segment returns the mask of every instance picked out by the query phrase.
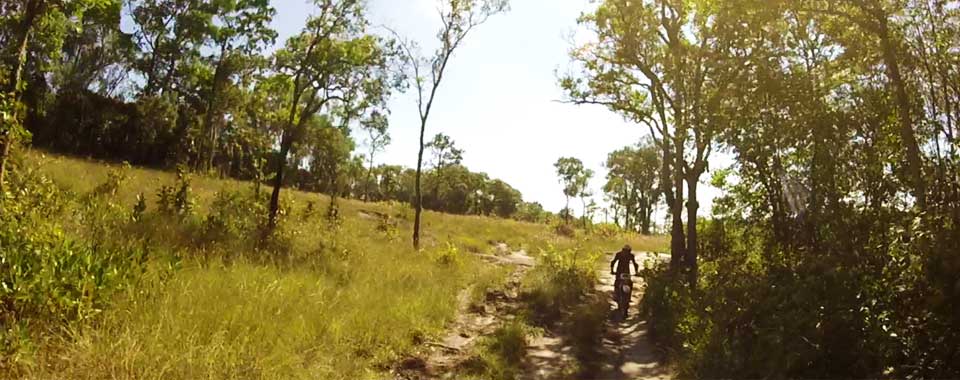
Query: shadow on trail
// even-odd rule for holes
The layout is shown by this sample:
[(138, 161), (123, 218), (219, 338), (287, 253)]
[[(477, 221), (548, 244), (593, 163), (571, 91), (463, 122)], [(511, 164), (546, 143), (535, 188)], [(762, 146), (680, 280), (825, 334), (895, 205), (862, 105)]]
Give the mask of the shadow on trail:
[(647, 335), (647, 323), (638, 316), (638, 306), (642, 297), (642, 284), (636, 283), (632, 295), (629, 314), (625, 321), (615, 314), (617, 306), (612, 296), (614, 279), (608, 272), (604, 271), (597, 288), (601, 293), (609, 298), (610, 316), (607, 320), (605, 332), (599, 352), (602, 362), (594, 364), (596, 368), (590, 368), (592, 375), (585, 378), (601, 380), (642, 379), (670, 379), (671, 375), (668, 368), (659, 363), (657, 354)]

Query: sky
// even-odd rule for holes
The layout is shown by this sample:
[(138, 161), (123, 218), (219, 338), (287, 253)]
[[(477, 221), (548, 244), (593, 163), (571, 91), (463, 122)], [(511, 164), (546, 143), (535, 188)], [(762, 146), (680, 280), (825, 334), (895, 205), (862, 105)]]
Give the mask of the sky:
[[(450, 136), (464, 152), (463, 164), (471, 170), (504, 180), (522, 193), (525, 201), (539, 201), (547, 210), (558, 212), (566, 203), (553, 164), (560, 156), (574, 156), (596, 173), (590, 185), (598, 203), (603, 203), (601, 190), (606, 174), (603, 164), (608, 153), (639, 141), (646, 133), (646, 128), (626, 121), (611, 111), (599, 106), (580, 106), (562, 103), (563, 93), (557, 82), (557, 72), (564, 73), (570, 66), (569, 51), (573, 46), (573, 35), (581, 37), (584, 31), (578, 29), (576, 20), (581, 13), (592, 8), (589, 0), (512, 0), (509, 12), (495, 16), (472, 31), (452, 59), (439, 90), (427, 127), (426, 139), (441, 132)], [(436, 0), (369, 0), (369, 18), (372, 24), (388, 26), (405, 37), (416, 41), (429, 53), (436, 44), (436, 33), (440, 25)], [(377, 162), (415, 167), (419, 133), (419, 120), (414, 90), (403, 94), (396, 94), (389, 100), (391, 145), (375, 157)], [(278, 45), (301, 30), (314, 7), (306, 0), (271, 0), (277, 12), (273, 25), (279, 34)], [(702, 185), (701, 215), (708, 213), (716, 190)], [(571, 201), (571, 208), (580, 211), (579, 201)], [(361, 144), (364, 138), (358, 133), (355, 139)]]

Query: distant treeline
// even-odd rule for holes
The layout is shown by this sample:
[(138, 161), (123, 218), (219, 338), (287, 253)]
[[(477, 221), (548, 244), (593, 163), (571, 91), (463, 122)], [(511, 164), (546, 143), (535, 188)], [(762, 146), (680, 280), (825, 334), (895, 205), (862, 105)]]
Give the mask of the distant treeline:
[[(53, 107), (42, 108), (47, 112), (32, 112), (26, 126), (32, 132), (34, 145), (56, 152), (115, 161), (126, 161), (136, 165), (160, 168), (170, 168), (180, 163), (197, 165), (196, 142), (173, 126), (157, 122), (150, 117), (152, 104), (149, 100), (126, 102), (85, 90), (55, 94), (45, 93)], [(356, 145), (342, 129), (328, 128), (325, 132), (328, 143), (310, 147), (313, 151), (300, 156), (302, 166), (288, 168), (286, 184), (298, 189), (372, 201), (410, 201), (414, 195), (415, 170), (397, 165), (365, 166), (365, 156), (354, 154)], [(428, 209), (458, 214), (492, 215), (541, 222), (551, 217), (540, 204), (523, 202), (521, 193), (502, 180), (489, 178), (485, 173), (472, 172), (460, 164), (460, 156), (445, 164), (439, 159), (423, 176), (423, 205)], [(278, 158), (277, 152), (265, 140), (263, 144), (243, 144), (235, 134), (241, 132), (228, 123), (211, 167), (217, 174), (243, 180), (264, 180), (263, 168), (274, 167)], [(429, 145), (438, 155), (443, 153)], [(329, 173), (337, 173), (334, 180)], [(335, 170), (323, 170), (335, 166)]]
[[(353, 2), (319, 2), (322, 12), (300, 35), (290, 39), (284, 48), (270, 56), (264, 52), (275, 43), (277, 33), (269, 27), (276, 10), (267, 1), (245, 0), (219, 2), (114, 0), (48, 4), (42, 1), (24, 0), (0, 5), (0, 38), (5, 60), (0, 72), (4, 89), (18, 98), (20, 119), (34, 146), (58, 152), (167, 169), (182, 165), (194, 171), (271, 183), (282, 161), (284, 186), (363, 199), (411, 202), (414, 192), (414, 171), (394, 165), (375, 166), (372, 157), (390, 142), (384, 100), (397, 83), (392, 82), (392, 41), (362, 33), (366, 20), (352, 18)], [(423, 177), (423, 207), (451, 213), (493, 215), (541, 222), (549, 216), (539, 204), (523, 202), (520, 193), (506, 183), (461, 167), (459, 154), (449, 137), (439, 135), (428, 147), (433, 154)], [(342, 20), (345, 24), (321, 25), (323, 18)], [(355, 142), (352, 136), (362, 131), (371, 138)], [(121, 15), (129, 18), (130, 28), (120, 29)]]

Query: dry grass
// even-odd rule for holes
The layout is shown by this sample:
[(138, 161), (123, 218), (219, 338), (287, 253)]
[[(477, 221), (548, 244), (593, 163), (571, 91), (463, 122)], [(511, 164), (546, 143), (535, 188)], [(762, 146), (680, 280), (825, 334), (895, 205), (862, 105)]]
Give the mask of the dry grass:
[[(417, 343), (439, 334), (455, 312), (458, 291), (474, 284), (477, 290), (500, 286), (506, 272), (483, 262), (470, 252), (489, 252), (494, 241), (532, 252), (574, 250), (598, 253), (615, 250), (626, 241), (639, 250), (662, 250), (666, 242), (661, 237), (604, 237), (589, 235), (574, 239), (558, 237), (549, 226), (476, 216), (461, 216), (425, 212), (423, 248), (419, 253), (409, 246), (412, 212), (408, 205), (344, 200), (339, 202), (344, 219), (339, 229), (330, 228), (321, 218), (297, 218), (310, 201), (321, 215), (330, 200), (324, 195), (288, 190), (283, 195), (292, 212), (284, 227), (294, 261), (274, 262), (262, 259), (263, 252), (228, 242), (198, 246), (189, 232), (208, 213), (216, 193), (223, 190), (253, 189), (251, 183), (196, 176), (191, 180), (197, 214), (181, 228), (151, 223), (137, 231), (148, 243), (172, 252), (170, 256), (154, 257), (141, 281), (116, 298), (96, 323), (70, 327), (67, 337), (40, 350), (32, 365), (24, 363), (27, 377), (86, 379), (119, 378), (318, 378), (341, 379), (382, 378), (384, 369), (403, 353), (415, 348)], [(27, 156), (62, 187), (76, 194), (86, 193), (105, 180), (118, 165), (33, 153)], [(138, 193), (146, 194), (149, 214), (155, 207), (157, 187), (174, 184), (175, 176), (166, 172), (135, 168), (126, 171), (127, 177), (115, 196), (115, 202), (132, 210)], [(379, 219), (363, 216), (361, 211), (391, 215), (397, 222), (395, 231), (382, 231)], [(81, 237), (88, 227), (64, 214), (67, 232)]]

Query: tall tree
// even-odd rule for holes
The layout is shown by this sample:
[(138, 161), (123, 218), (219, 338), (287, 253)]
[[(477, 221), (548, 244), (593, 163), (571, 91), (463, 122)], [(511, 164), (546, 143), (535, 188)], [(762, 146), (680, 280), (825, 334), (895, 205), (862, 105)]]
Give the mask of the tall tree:
[(426, 127), (438, 90), (454, 52), (459, 48), (469, 32), (486, 21), (493, 15), (506, 11), (508, 7), (508, 0), (444, 0), (440, 12), (442, 25), (437, 35), (440, 45), (430, 58), (423, 56), (417, 49), (417, 45), (409, 41), (403, 44), (407, 63), (417, 95), (417, 103), (420, 121), (420, 131), (418, 157), (416, 171), (414, 204), (415, 216), (412, 240), (415, 248), (419, 249), (420, 241), (422, 205), (421, 180)]
[[(898, 14), (903, 14), (907, 2), (896, 0), (857, 0), (842, 2), (815, 0), (801, 2), (800, 10), (838, 18), (843, 25), (855, 25), (861, 29), (852, 39), (847, 39), (849, 45), (861, 46), (865, 41), (856, 37), (865, 35), (876, 39), (877, 44), (870, 49), (877, 54), (885, 72), (895, 105), (899, 136), (904, 150), (904, 168), (919, 210), (924, 211), (927, 206), (927, 195), (923, 172), (924, 168), (923, 156), (917, 139), (915, 109), (912, 92), (901, 67), (905, 58), (903, 50), (903, 35), (895, 20)], [(851, 28), (836, 28), (836, 33), (849, 35)]]
[(338, 117), (333, 125), (348, 125), (350, 121), (365, 110), (382, 106), (390, 91), (391, 82), (388, 71), (388, 62), (392, 53), (388, 42), (367, 32), (368, 23), (364, 15), (363, 0), (314, 0), (319, 13), (309, 19), (305, 28), (300, 34), (289, 39), (285, 47), (276, 53), (275, 62), (277, 74), (285, 83), (285, 88), (289, 96), (286, 100), (286, 116), (280, 136), (278, 162), (269, 207), (269, 228), (277, 226), (280, 193), (289, 154), (301, 137), (308, 122), (322, 111), (326, 111), (329, 117)]
[[(725, 61), (723, 42), (717, 35), (717, 28), (724, 26), (715, 20), (715, 16), (725, 5), (717, 2), (685, 0), (653, 0), (647, 1), (605, 0), (594, 11), (581, 17), (580, 22), (594, 32), (597, 39), (573, 50), (572, 57), (580, 65), (581, 73), (561, 78), (561, 86), (565, 88), (570, 101), (579, 104), (597, 104), (604, 105), (632, 121), (646, 125), (660, 148), (663, 159), (661, 186), (671, 212), (671, 266), (675, 271), (685, 267), (692, 285), (697, 277), (697, 237), (698, 185), (713, 149), (715, 132), (719, 129), (712, 110), (718, 106), (729, 83), (727, 71), (735, 71)], [(683, 223), (684, 205), (686, 209), (686, 232)], [(688, 198), (684, 203), (684, 189)]]

